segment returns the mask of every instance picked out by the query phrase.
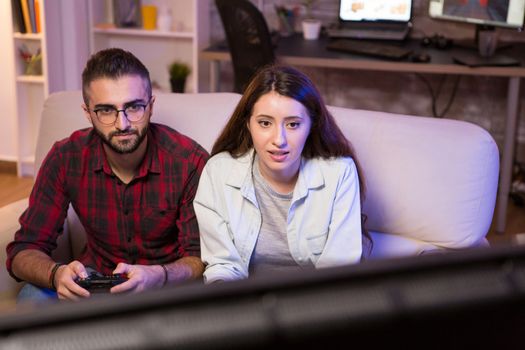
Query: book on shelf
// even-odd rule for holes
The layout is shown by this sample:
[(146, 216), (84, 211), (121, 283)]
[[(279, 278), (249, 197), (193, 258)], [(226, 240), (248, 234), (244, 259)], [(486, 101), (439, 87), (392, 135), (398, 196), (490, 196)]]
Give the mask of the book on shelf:
[(41, 13), (40, 15), (41, 9), (41, 1), (39, 0), (34, 0), (35, 4), (35, 13), (36, 31), (37, 33), (41, 33)]
[(15, 32), (24, 33), (28, 32), (27, 31), (25, 25), (24, 20), (21, 3), (20, 0), (11, 0), (12, 8), (13, 28)]
[(41, 18), (40, 18), (42, 2), (41, 0), (11, 0), (12, 5), (13, 19), (13, 27), (15, 32), (26, 33), (41, 33)]
[(36, 27), (35, 7), (35, 0), (26, 0), (27, 2), (29, 14), (29, 19), (31, 24), (32, 32), (35, 33), (37, 32)]
[(19, 0), (21, 5), (24, 23), (26, 29), (26, 33), (34, 33), (33, 29), (32, 29), (30, 17), (29, 8), (27, 0)]

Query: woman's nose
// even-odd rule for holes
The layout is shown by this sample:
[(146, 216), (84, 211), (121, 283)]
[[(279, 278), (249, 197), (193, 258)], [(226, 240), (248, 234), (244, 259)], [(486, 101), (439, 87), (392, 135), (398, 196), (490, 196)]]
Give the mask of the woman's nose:
[(275, 131), (273, 143), (278, 147), (282, 147), (285, 145), (286, 145), (287, 140), (286, 133), (286, 129), (283, 127), (282, 126), (278, 126)]

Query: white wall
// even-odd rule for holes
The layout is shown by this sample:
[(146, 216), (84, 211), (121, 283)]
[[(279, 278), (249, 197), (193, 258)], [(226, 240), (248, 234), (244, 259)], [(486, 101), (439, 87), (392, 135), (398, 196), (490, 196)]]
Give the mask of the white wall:
[(15, 89), (15, 71), (14, 56), (11, 54), (13, 51), (12, 26), (10, 1), (2, 0), (0, 3), (0, 46), (1, 50), (0, 57), (0, 75), (1, 79), (0, 88), (0, 105), (1, 109), (0, 113), (1, 117), (0, 128), (0, 160), (15, 160), (17, 155), (15, 134), (16, 136), (16, 128), (15, 124), (16, 118)]
[[(47, 31), (48, 57), (51, 66), (56, 63), (53, 69), (56, 74), (50, 77), (50, 93), (62, 90), (75, 90), (81, 88), (81, 74), (89, 54), (87, 23), (87, 2), (83, 1), (59, 0), (46, 0), (46, 9), (50, 8), (52, 13), (48, 14), (49, 20), (54, 23), (46, 26)], [(15, 161), (17, 157), (17, 131), (15, 65), (14, 46), (12, 32), (11, 0), (0, 0), (0, 75), (1, 79), (0, 88), (0, 104), (2, 117), (0, 127), (0, 160)], [(58, 7), (59, 11), (55, 11)]]
[(64, 90), (75, 90), (81, 88), (81, 73), (89, 56), (89, 52), (88, 21), (87, 17), (88, 5), (87, 1), (81, 1), (61, 0), (61, 6), (62, 30), (61, 35), (64, 66)]

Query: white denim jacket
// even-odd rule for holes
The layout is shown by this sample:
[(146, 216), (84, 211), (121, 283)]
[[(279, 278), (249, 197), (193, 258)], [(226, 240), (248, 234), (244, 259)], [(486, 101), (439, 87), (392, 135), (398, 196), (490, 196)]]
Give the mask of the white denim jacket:
[[(299, 265), (321, 268), (360, 262), (362, 250), (360, 197), (358, 177), (356, 167), (351, 158), (335, 158), (330, 160), (322, 159), (302, 159), (299, 173), (287, 219), (287, 238), (291, 255)], [(257, 240), (261, 225), (261, 215), (256, 198), (252, 174), (253, 150), (236, 160), (227, 152), (220, 153), (209, 159), (202, 173), (194, 202), (194, 206), (200, 230), (201, 257), (206, 266), (204, 277), (206, 283), (221, 280), (227, 281), (248, 277), (248, 265)]]

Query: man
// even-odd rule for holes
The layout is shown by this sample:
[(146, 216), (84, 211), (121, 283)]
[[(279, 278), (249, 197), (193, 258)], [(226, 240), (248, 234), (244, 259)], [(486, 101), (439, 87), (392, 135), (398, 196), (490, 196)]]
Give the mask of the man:
[[(75, 300), (91, 296), (89, 292), (78, 285), (75, 280), (88, 277), (88, 272), (94, 270), (105, 275), (120, 273), (128, 275), (127, 281), (111, 289), (111, 293), (137, 292), (162, 286), (169, 282), (183, 281), (200, 277), (204, 271), (200, 256), (198, 227), (192, 205), (200, 174), (208, 156), (205, 150), (192, 140), (163, 125), (150, 123), (155, 99), (152, 95), (149, 73), (145, 66), (129, 52), (119, 49), (107, 49), (97, 53), (90, 58), (82, 74), (83, 110), (92, 128), (76, 131), (70, 137), (55, 143), (44, 161), (37, 178), (29, 202), (29, 206), (20, 219), (21, 227), (8, 247), (7, 269), (15, 279), (29, 282), (19, 295), (19, 301), (28, 297), (32, 299), (55, 298)], [(87, 247), (79, 259), (64, 265), (50, 259), (50, 253), (55, 248), (70, 202), (87, 232)]]

